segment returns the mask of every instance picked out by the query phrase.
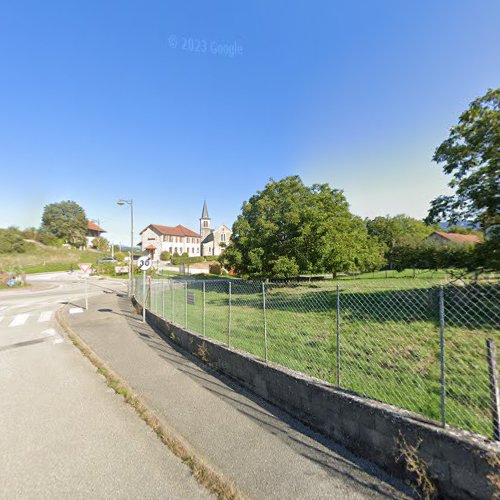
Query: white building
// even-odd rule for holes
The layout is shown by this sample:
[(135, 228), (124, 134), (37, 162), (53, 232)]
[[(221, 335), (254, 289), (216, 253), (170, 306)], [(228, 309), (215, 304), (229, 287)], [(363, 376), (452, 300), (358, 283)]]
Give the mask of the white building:
[(86, 240), (86, 245), (87, 247), (91, 247), (94, 239), (102, 237), (102, 234), (107, 232), (92, 221), (89, 220), (88, 223), (87, 227)]
[(211, 229), (211, 220), (209, 216), (206, 201), (205, 201), (203, 206), (202, 215), (200, 219), (201, 250), (202, 256), (217, 256), (223, 253), (225, 247), (229, 244), (232, 233), (231, 229), (224, 224), (220, 225), (217, 229)]
[(186, 252), (190, 257), (201, 256), (201, 235), (179, 224), (173, 227), (154, 224), (150, 224), (140, 232), (142, 249), (152, 252), (153, 260), (159, 261), (161, 252), (166, 251), (172, 255), (176, 254), (181, 255)]

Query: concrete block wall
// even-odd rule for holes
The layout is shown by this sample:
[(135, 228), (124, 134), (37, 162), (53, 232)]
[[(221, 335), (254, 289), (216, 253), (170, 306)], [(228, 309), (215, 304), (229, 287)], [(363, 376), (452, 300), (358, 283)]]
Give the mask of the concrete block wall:
[(349, 449), (358, 455), (375, 463), (396, 476), (414, 480), (416, 476), (407, 470), (404, 459), (400, 459), (402, 442), (418, 447), (417, 457), (424, 462), (427, 473), (437, 487), (440, 495), (448, 498), (473, 499), (500, 498), (500, 491), (494, 488), (495, 478), (500, 483), (500, 470), (492, 464), (492, 457), (500, 457), (500, 445), (469, 433), (441, 428), (409, 412), (345, 391), (340, 390), (327, 383), (278, 366), (268, 365), (253, 356), (233, 350), (215, 341), (207, 339), (172, 324), (148, 312), (146, 320), (185, 350), (199, 357), (206, 363), (266, 400), (284, 410), (315, 430), (320, 432)]

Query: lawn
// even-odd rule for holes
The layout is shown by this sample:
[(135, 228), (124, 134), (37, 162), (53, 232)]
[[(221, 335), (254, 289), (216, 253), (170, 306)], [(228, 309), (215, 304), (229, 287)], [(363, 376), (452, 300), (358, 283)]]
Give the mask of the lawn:
[(94, 264), (97, 259), (105, 255), (105, 254), (94, 251), (86, 250), (80, 250), (72, 248), (64, 248), (48, 247), (43, 245), (29, 244), (27, 252), (16, 254), (0, 254), (0, 272), (32, 273), (62, 271), (69, 271), (71, 264), (76, 270), (78, 267), (78, 263), (90, 262)]
[[(430, 279), (381, 278), (368, 280), (345, 280), (302, 283), (295, 286), (274, 284), (266, 285), (266, 312), (264, 318), (262, 284), (255, 282), (231, 281), (231, 309), (229, 305), (229, 282), (220, 280), (183, 282), (164, 280), (156, 280), (151, 298), (151, 309), (175, 323), (261, 358), (265, 357), (264, 319), (266, 319), (268, 360), (378, 400), (410, 410), (437, 421), (441, 419), (439, 288), (443, 278), (437, 277)], [(446, 423), (488, 436), (492, 435), (488, 374), (485, 341), (487, 337), (494, 339), (500, 348), (500, 308), (498, 300), (499, 285), (490, 283), (479, 286), (445, 286), (443, 294), (444, 305), (445, 401)], [(339, 288), (339, 327), (337, 331), (337, 284)], [(203, 286), (205, 286), (205, 308), (203, 304)]]

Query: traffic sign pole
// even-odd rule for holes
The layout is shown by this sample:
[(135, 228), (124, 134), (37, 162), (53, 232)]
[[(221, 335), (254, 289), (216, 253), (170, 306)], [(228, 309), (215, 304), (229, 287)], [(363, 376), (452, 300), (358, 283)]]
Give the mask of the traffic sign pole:
[(85, 309), (88, 310), (88, 286), (87, 282), (88, 278), (87, 273), (85, 273), (85, 281), (84, 279), (85, 287)]
[(84, 279), (85, 301), (85, 309), (88, 310), (88, 276), (90, 272), (92, 265), (91, 263), (80, 263), (79, 266), (80, 270), (84, 273)]
[(145, 324), (146, 320), (146, 270), (144, 270), (143, 273), (143, 311), (142, 309), (143, 315), (143, 321)]
[(143, 299), (142, 304), (143, 308), (142, 313), (143, 311), (143, 322), (146, 322), (146, 276), (147, 270), (151, 269), (152, 261), (151, 257), (147, 256), (143, 256), (138, 259), (137, 264), (137, 268), (143, 271)]

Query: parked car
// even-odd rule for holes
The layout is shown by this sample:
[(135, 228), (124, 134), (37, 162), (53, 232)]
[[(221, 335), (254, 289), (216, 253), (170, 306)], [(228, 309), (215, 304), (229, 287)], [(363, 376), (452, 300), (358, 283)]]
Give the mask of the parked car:
[(116, 259), (113, 257), (105, 257), (100, 259), (99, 260), (98, 258), (97, 263), (106, 263), (108, 262), (113, 263), (117, 263), (117, 259)]

